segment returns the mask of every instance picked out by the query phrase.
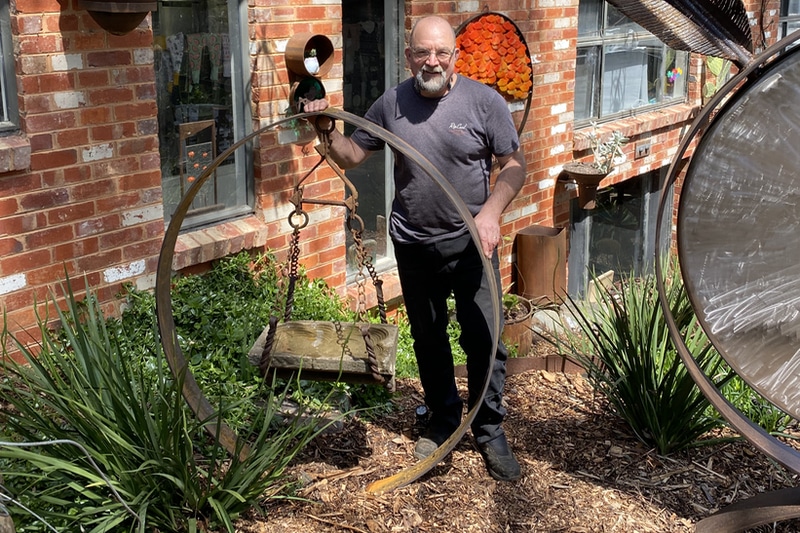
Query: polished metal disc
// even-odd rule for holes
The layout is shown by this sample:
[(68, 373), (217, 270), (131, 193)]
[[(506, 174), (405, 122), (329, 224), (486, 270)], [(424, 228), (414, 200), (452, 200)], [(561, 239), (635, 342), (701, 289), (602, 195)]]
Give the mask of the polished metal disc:
[(761, 395), (796, 418), (800, 418), (800, 48), (795, 48), (764, 67), (754, 80), (736, 92), (713, 119), (700, 140), (690, 162), (682, 189), (677, 217), (678, 250), (682, 274), (696, 313), (716, 348), (736, 372)]

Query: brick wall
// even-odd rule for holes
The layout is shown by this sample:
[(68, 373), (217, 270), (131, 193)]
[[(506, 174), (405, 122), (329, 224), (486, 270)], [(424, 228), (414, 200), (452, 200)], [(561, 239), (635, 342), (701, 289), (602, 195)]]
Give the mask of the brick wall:
[(40, 0), (18, 0), (12, 13), (21, 127), (30, 145), (30, 166), (25, 170), (0, 174), (0, 246), (4, 251), (0, 260), (0, 296), (11, 326), (30, 327), (34, 322), (35, 304), (46, 301), (50, 289), (68, 274), (79, 287), (85, 279), (109, 303), (122, 282), (139, 280), (153, 273), (163, 231), (152, 46), (152, 35), (146, 25), (125, 36), (117, 38), (100, 29), (85, 11), (72, 10), (68, 2)]

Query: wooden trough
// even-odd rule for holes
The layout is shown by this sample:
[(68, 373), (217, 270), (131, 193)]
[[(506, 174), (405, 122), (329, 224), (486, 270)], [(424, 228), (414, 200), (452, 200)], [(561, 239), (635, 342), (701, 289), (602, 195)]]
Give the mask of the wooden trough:
[[(335, 323), (322, 321), (291, 321), (278, 323), (268, 370), (280, 377), (288, 377), (299, 372), (303, 379), (360, 383), (377, 383), (371, 368), (364, 338), (361, 333), (362, 323), (341, 323), (341, 342)], [(368, 324), (370, 338), (373, 344), (378, 373), (386, 382), (393, 385), (398, 335), (397, 326), (388, 324)], [(255, 364), (259, 364), (269, 329), (267, 325), (249, 352), (249, 360)]]

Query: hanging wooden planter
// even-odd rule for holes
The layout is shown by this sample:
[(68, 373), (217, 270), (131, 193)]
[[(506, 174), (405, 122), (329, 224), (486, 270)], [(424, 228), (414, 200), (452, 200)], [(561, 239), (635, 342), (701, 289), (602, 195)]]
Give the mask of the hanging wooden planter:
[(102, 2), (90, 0), (81, 0), (80, 4), (89, 14), (101, 28), (115, 35), (124, 35), (139, 26), (148, 13), (157, 9), (157, 2), (142, 0), (116, 1)]
[[(277, 323), (273, 350), (269, 369), (281, 377), (301, 374), (303, 379), (370, 383), (376, 383), (363, 337), (360, 331), (361, 323), (341, 324), (343, 332), (338, 334), (334, 323), (326, 321), (297, 320)], [(398, 333), (397, 326), (390, 324), (368, 324), (370, 337), (375, 349), (377, 371), (385, 381), (393, 383), (395, 368)], [(249, 352), (250, 361), (257, 361), (261, 358), (269, 330), (267, 325)], [(344, 339), (346, 347), (341, 344)]]
[(459, 56), (455, 65), (455, 72), (485, 84), (495, 89), (509, 101), (526, 101), (525, 110), (517, 132), (522, 132), (531, 106), (533, 83), (532, 62), (529, 50), (522, 32), (514, 22), (503, 14), (494, 12), (483, 12), (465, 21), (456, 31), (456, 45), (459, 51)]

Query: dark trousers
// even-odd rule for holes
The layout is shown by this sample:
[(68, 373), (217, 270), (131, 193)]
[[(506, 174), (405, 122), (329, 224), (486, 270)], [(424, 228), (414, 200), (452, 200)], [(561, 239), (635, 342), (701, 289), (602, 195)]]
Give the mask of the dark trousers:
[[(447, 331), (448, 321), (447, 299), (452, 292), (456, 303), (456, 318), (461, 327), (459, 342), (467, 356), (468, 384), (468, 405), (470, 410), (478, 399), (483, 386), (492, 348), (497, 352), (486, 395), (471, 426), (472, 432), (478, 443), (487, 442), (503, 434), (501, 424), (506, 412), (501, 402), (506, 372), (507, 349), (499, 339), (496, 347), (491, 346), (492, 303), (488, 277), (484, 273), (479, 253), (469, 233), (453, 239), (427, 244), (395, 244), (395, 252), (404, 300), (414, 341), (414, 347), (426, 403), (431, 411), (431, 423), (435, 429), (451, 431), (460, 424), (464, 404), (457, 392), (454, 374), (454, 364)], [(496, 251), (492, 259), (493, 270), (489, 273), (500, 288), (499, 261)], [(498, 309), (502, 310), (501, 302), (497, 301)]]

